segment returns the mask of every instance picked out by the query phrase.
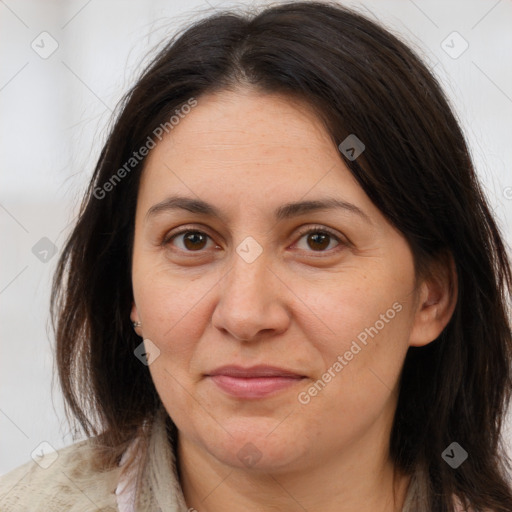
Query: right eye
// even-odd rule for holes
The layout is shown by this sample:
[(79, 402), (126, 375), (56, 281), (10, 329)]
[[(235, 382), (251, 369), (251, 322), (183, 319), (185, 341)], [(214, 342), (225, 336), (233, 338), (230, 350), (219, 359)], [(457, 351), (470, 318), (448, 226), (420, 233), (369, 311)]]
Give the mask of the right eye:
[(183, 252), (202, 252), (209, 238), (213, 244), (213, 241), (209, 235), (201, 231), (194, 230), (190, 229), (183, 229), (177, 232), (168, 234), (161, 243), (165, 246), (172, 245), (176, 246), (175, 241), (179, 241), (178, 249)]

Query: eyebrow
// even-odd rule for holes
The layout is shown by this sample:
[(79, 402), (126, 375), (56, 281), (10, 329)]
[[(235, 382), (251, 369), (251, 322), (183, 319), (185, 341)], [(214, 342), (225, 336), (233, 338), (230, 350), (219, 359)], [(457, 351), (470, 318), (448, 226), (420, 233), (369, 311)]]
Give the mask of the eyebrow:
[[(328, 197), (315, 200), (286, 203), (277, 208), (274, 213), (275, 219), (279, 221), (318, 211), (325, 211), (335, 209), (340, 209), (355, 214), (370, 224), (373, 224), (368, 215), (358, 207), (353, 204), (337, 198)], [(171, 196), (152, 206), (146, 213), (146, 220), (160, 213), (176, 210), (185, 210), (195, 214), (200, 214), (215, 217), (224, 221), (224, 216), (218, 208), (211, 204), (199, 199), (190, 198), (185, 196)]]

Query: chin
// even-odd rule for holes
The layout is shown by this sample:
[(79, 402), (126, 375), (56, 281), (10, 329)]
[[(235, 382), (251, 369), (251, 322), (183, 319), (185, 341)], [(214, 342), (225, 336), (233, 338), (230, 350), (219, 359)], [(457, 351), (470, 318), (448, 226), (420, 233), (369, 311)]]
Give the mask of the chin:
[(233, 467), (248, 470), (271, 472), (288, 469), (294, 466), (306, 451), (306, 447), (297, 443), (297, 439), (304, 438), (295, 430), (290, 432), (289, 425), (278, 425), (275, 419), (267, 418), (250, 418), (238, 422), (234, 421), (220, 422), (227, 430), (217, 431), (216, 440), (209, 436), (209, 441), (206, 447), (210, 454), (222, 462)]

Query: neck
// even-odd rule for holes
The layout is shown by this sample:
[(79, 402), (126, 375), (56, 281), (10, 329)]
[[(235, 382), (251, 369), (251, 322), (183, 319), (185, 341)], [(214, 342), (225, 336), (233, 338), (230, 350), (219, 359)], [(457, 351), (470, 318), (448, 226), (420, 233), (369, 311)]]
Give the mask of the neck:
[(315, 464), (305, 460), (300, 467), (274, 473), (238, 468), (223, 464), (196, 444), (178, 435), (178, 466), (183, 493), (189, 509), (201, 512), (217, 512), (227, 510), (236, 510), (240, 512), (253, 512), (264, 510), (323, 512), (402, 512), (410, 478), (398, 473), (394, 479), (394, 467), (385, 449), (380, 457), (375, 455), (380, 452), (362, 448), (356, 443), (342, 454), (334, 453)]

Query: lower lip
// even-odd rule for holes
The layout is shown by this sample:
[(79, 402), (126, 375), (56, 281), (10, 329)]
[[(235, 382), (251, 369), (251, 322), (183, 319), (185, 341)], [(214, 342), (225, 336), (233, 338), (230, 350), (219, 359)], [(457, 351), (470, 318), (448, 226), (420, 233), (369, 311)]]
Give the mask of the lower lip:
[(303, 377), (261, 377), (249, 378), (235, 377), (224, 375), (209, 376), (213, 382), (221, 389), (225, 392), (237, 398), (261, 398), (270, 395), (294, 385), (302, 381)]

